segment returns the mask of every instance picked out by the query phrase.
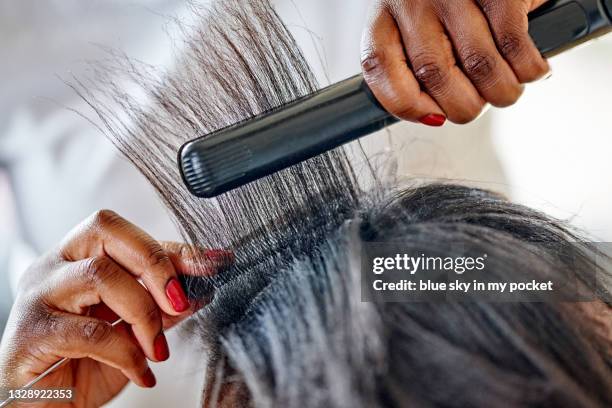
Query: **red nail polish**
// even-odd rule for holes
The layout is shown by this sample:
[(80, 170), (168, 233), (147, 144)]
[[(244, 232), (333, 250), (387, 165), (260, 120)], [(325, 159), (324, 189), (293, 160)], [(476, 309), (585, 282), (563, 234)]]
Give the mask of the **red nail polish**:
[(150, 368), (149, 368), (142, 378), (143, 383), (146, 387), (151, 388), (155, 387), (156, 383), (156, 379), (153, 373)]
[(164, 361), (168, 359), (170, 354), (166, 338), (163, 332), (155, 338), (154, 343), (154, 356), (157, 361)]
[(176, 312), (182, 312), (186, 311), (189, 307), (189, 303), (186, 296), (184, 291), (180, 283), (176, 278), (172, 278), (166, 285), (166, 294), (171, 304)]
[(446, 118), (444, 115), (436, 114), (429, 114), (419, 119), (420, 122), (424, 124), (429, 126), (438, 127), (442, 126), (446, 122)]

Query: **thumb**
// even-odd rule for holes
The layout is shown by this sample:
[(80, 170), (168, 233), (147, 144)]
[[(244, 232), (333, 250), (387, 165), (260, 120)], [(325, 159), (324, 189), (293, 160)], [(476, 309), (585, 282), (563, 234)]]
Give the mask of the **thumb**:
[(220, 249), (206, 249), (198, 248), (188, 244), (176, 242), (162, 242), (161, 245), (166, 252), (178, 273), (182, 275), (206, 277), (213, 276), (229, 268), (233, 263), (235, 258), (232, 251)]

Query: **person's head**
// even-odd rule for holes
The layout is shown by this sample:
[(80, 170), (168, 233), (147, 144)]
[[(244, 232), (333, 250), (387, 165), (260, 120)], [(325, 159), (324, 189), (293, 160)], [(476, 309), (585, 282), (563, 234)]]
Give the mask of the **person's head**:
[(328, 234), (310, 254), (291, 259), (287, 265), (264, 276), (247, 272), (238, 280), (228, 283), (194, 324), (205, 333), (220, 316), (242, 303), (253, 286), (264, 287), (253, 297), (247, 296), (246, 311), (217, 329), (209, 344), (211, 349), (205, 394), (206, 406), (345, 407), (453, 406), (564, 407), (603, 407), (612, 403), (612, 312), (601, 302), (580, 303), (560, 302), (498, 302), (487, 300), (456, 302), (362, 302), (362, 248), (369, 243), (399, 243), (409, 253), (443, 254), (447, 259), (488, 255), (486, 272), (499, 281), (539, 280), (572, 277), (588, 286), (588, 276), (596, 269), (587, 246), (571, 241), (576, 238), (561, 224), (527, 208), (512, 204), (493, 193), (460, 186), (438, 184), (407, 189), (360, 208), (343, 226)]
[[(192, 28), (174, 72), (159, 76), (154, 69), (123, 59), (97, 73), (97, 84), (77, 83), (76, 89), (92, 104), (101, 128), (156, 187), (188, 242), (199, 247), (229, 247), (235, 251), (236, 263), (219, 277), (186, 281), (191, 297), (213, 299), (188, 326), (204, 340), (208, 365), (203, 401), (206, 406), (306, 407), (489, 406), (609, 406), (612, 402), (612, 352), (608, 309), (600, 302), (497, 303), (483, 300), (464, 302), (362, 302), (361, 257), (363, 246), (373, 242), (398, 242), (411, 253), (436, 252), (454, 258), (486, 253), (491, 255), (488, 271), (500, 278), (574, 277), (586, 287), (594, 288), (584, 275), (600, 269), (591, 261), (590, 249), (560, 223), (489, 192), (465, 187), (440, 184), (406, 188), (385, 187), (374, 171), (355, 171), (354, 158), (341, 148), (211, 201), (195, 199), (184, 188), (176, 164), (176, 153), (183, 142), (289, 102), (317, 89), (316, 82), (292, 37), (266, 1), (223, 0), (206, 10), (193, 6), (203, 24)], [(115, 75), (123, 72), (144, 91), (136, 97), (126, 93)]]

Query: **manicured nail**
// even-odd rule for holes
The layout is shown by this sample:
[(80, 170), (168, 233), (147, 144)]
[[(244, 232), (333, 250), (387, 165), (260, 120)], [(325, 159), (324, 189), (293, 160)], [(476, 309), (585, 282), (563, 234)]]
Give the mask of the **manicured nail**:
[(166, 361), (170, 355), (168, 346), (166, 338), (163, 332), (158, 334), (154, 341), (154, 356), (157, 361)]
[(179, 281), (175, 278), (171, 278), (169, 282), (167, 283), (165, 291), (168, 298), (172, 306), (176, 312), (183, 312), (187, 310), (190, 306), (184, 291)]
[(444, 115), (436, 114), (429, 114), (419, 119), (420, 122), (424, 124), (429, 126), (438, 127), (442, 126), (446, 122), (446, 118)]
[(151, 388), (155, 387), (156, 383), (156, 379), (154, 374), (153, 373), (149, 367), (146, 372), (143, 376), (142, 379), (144, 384), (147, 388)]

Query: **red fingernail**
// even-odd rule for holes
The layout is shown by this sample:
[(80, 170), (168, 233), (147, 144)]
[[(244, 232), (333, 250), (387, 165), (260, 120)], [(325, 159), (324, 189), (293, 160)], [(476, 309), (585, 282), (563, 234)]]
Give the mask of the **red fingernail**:
[(155, 338), (154, 343), (154, 356), (157, 361), (164, 361), (168, 359), (170, 355), (168, 346), (166, 338), (163, 332)]
[(179, 281), (175, 278), (171, 278), (166, 287), (166, 294), (175, 311), (178, 312), (182, 312), (186, 311), (189, 307), (189, 303), (186, 296), (184, 291)]
[(429, 114), (419, 119), (420, 122), (424, 124), (429, 126), (438, 127), (442, 126), (446, 122), (446, 118), (444, 115), (436, 114)]
[(154, 374), (153, 373), (150, 368), (148, 368), (146, 373), (143, 375), (142, 379), (144, 384), (147, 388), (151, 388), (155, 387), (156, 383), (156, 379)]

